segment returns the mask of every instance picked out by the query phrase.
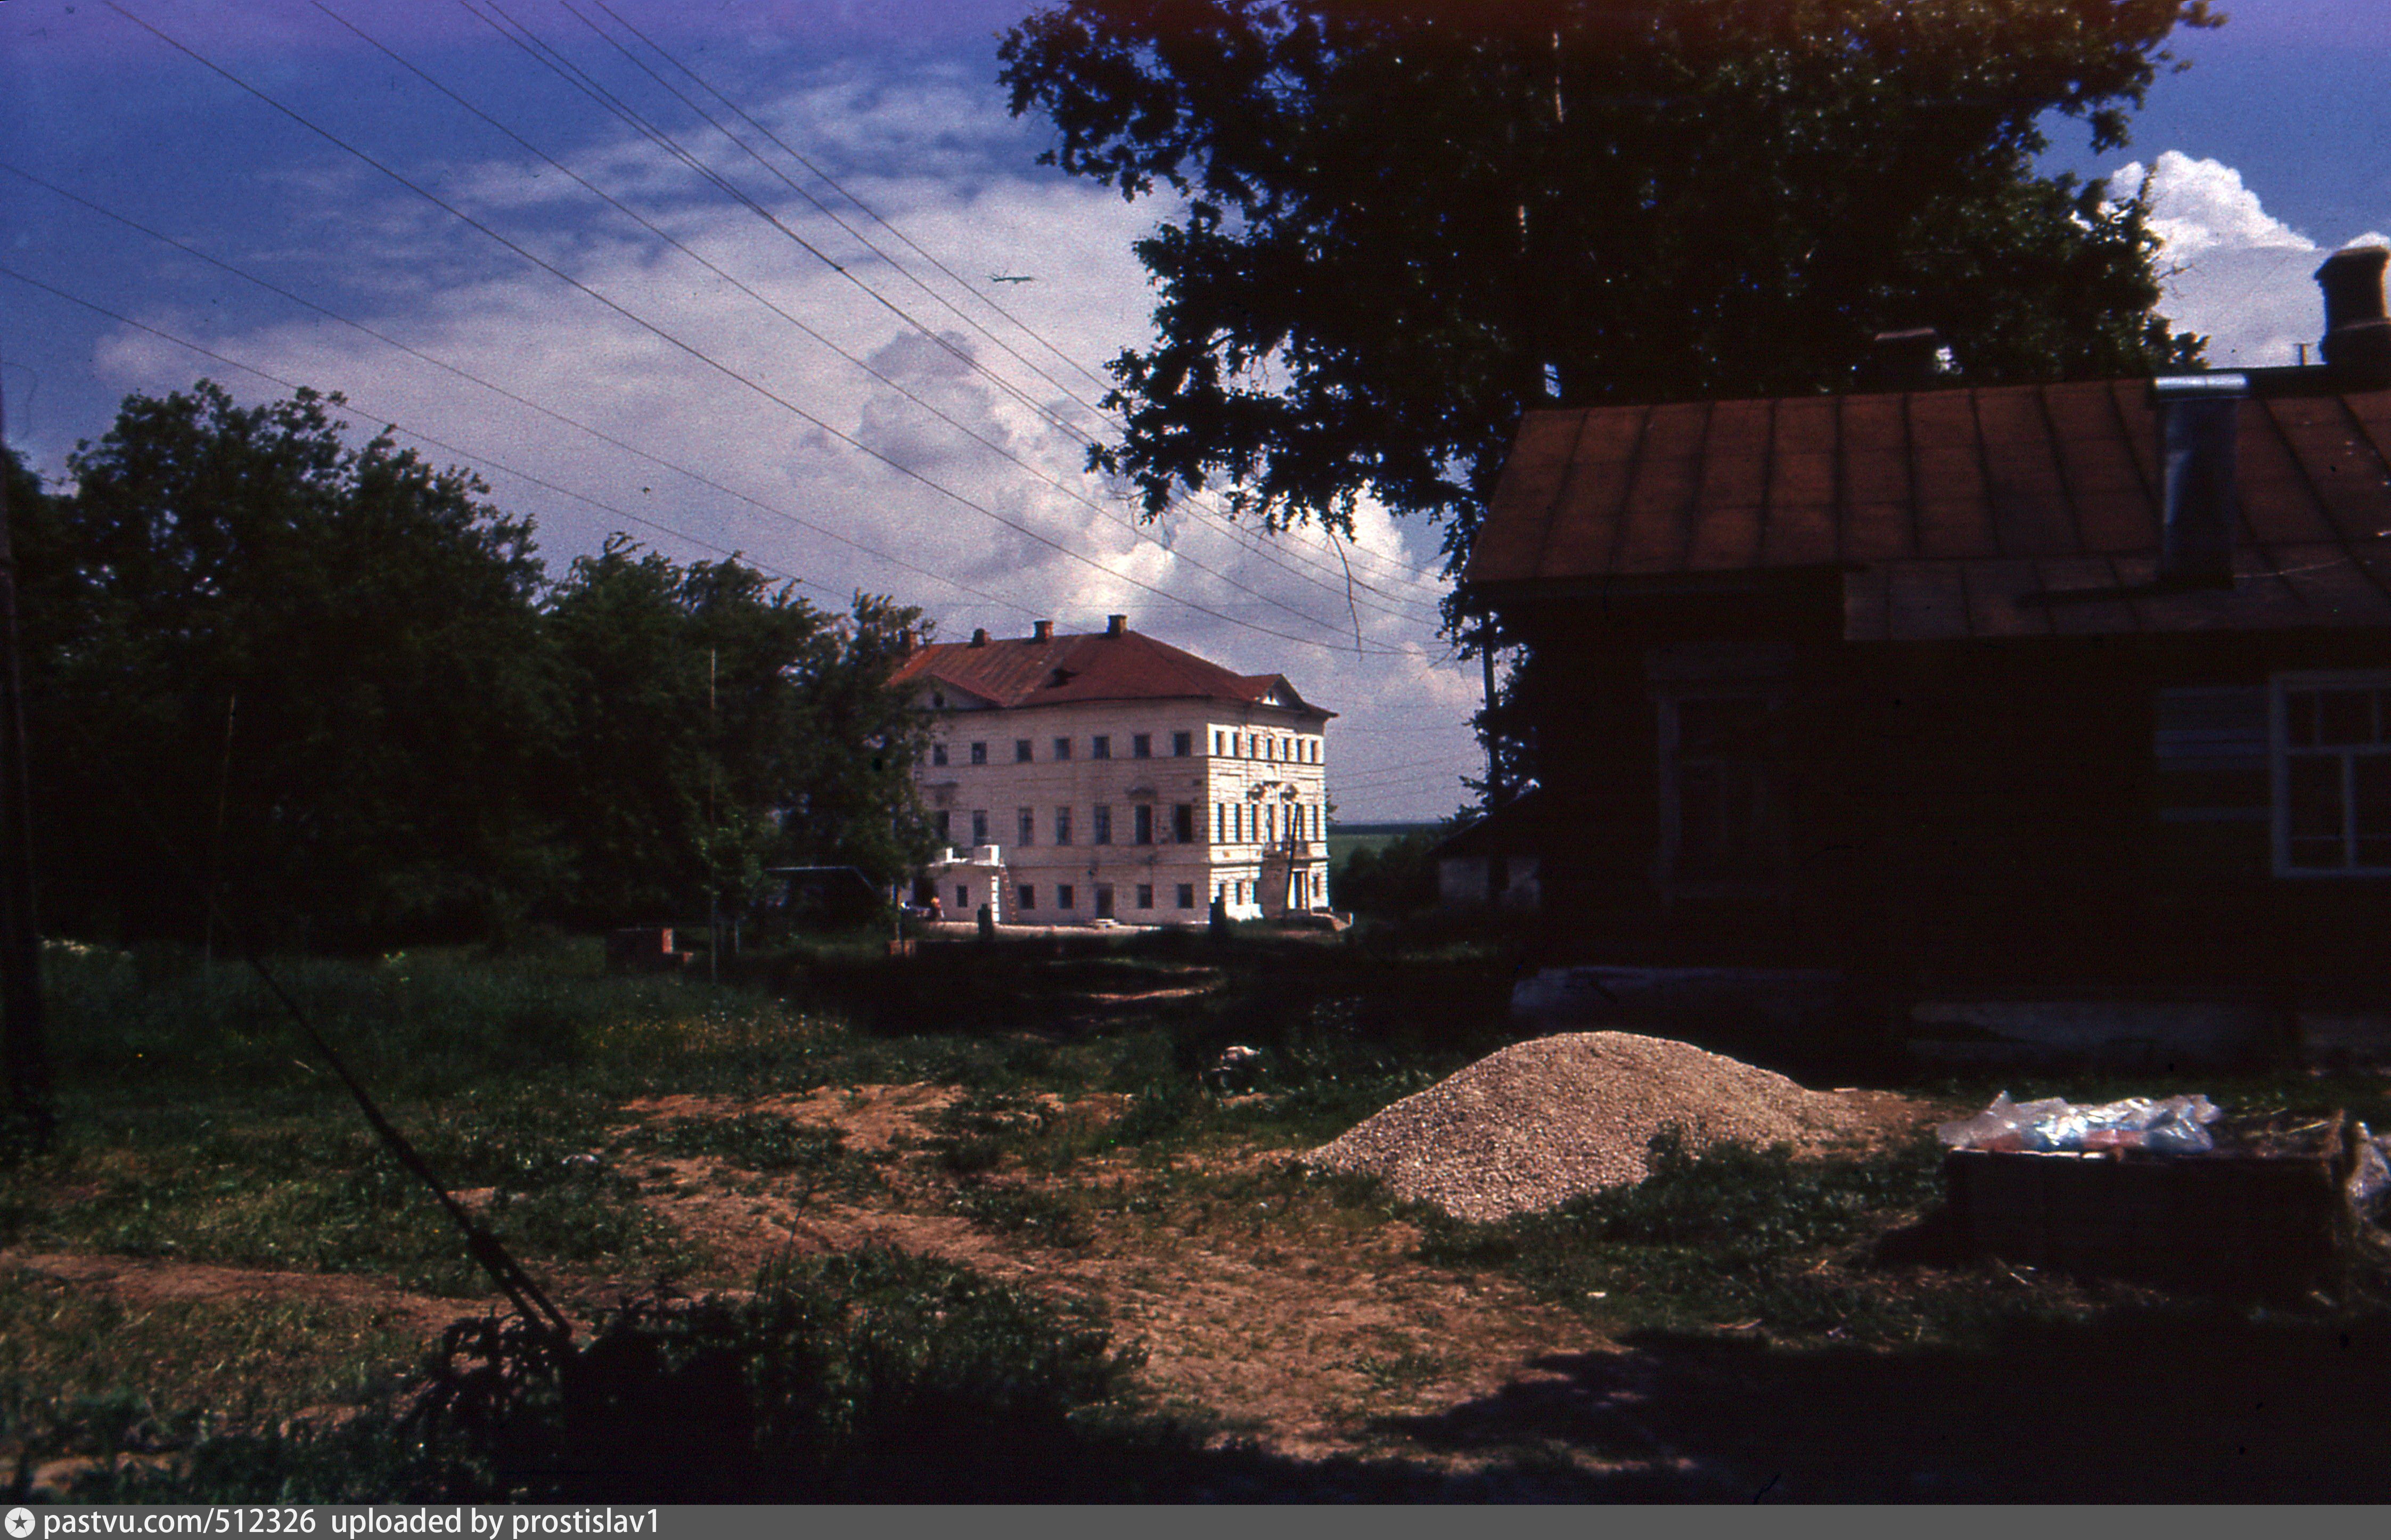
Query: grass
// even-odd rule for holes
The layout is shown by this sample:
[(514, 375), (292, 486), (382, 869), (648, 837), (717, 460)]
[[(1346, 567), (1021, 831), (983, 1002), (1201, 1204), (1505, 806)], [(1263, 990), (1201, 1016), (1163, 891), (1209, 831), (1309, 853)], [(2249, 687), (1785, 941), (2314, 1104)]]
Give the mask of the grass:
[[(1290, 1158), (1506, 1041), (1511, 954), (1481, 937), (1380, 931), (1325, 939), (1103, 938), (1056, 951), (925, 945), (912, 960), (839, 944), (740, 961), (784, 990), (601, 975), (594, 945), (496, 959), (458, 952), (277, 965), (420, 1150), (531, 1269), (583, 1308), (660, 1276), (742, 1282), (643, 1196), (668, 1159), (717, 1162), (688, 1180), (745, 1195), (958, 1215), (1020, 1258), (1144, 1264), (1161, 1287), (1189, 1246), (1285, 1273), (1345, 1248), (1510, 1282), (1618, 1337), (1783, 1355), (1984, 1353), (2039, 1333), (2106, 1333), (2164, 1311), (2152, 1294), (1966, 1265), (1888, 1263), (1880, 1247), (1940, 1201), (1939, 1152), (1928, 1142), (1824, 1158), (1662, 1141), (1647, 1183), (1496, 1225), (1467, 1225), (1394, 1202), (1371, 1182), (1308, 1173)], [(251, 977), (178, 951), (58, 951), (48, 962), (64, 1134), (48, 1153), (0, 1162), (0, 1244), (358, 1276), (463, 1301), (487, 1290), (431, 1198), (390, 1160)], [(503, 1493), (579, 1500), (615, 1487), (561, 1454), (553, 1421), (576, 1391), (497, 1339), (473, 1339), (413, 1384), (461, 1387), (502, 1361), (528, 1373), (497, 1424), (472, 1424), (467, 1391), (437, 1439), (395, 1420), (411, 1326), (373, 1305), (184, 1301), (136, 1309), (22, 1273), (0, 1275), (0, 1448), (32, 1457), (170, 1450), (175, 1473), (99, 1473), (95, 1490), (204, 1495)], [(934, 1414), (986, 1431), (1014, 1383), (1038, 1387), (1037, 1444), (1091, 1495), (1285, 1492), (1316, 1478), (1208, 1456), (1132, 1404), (1129, 1363), (1097, 1320), (950, 1268), (859, 1257), (769, 1277), (755, 1304), (649, 1295), (603, 1339), (646, 1394), (731, 1397), (725, 1364), (739, 1363), (737, 1436), (789, 1462), (761, 1475), (739, 1456), (712, 1495), (882, 1495), (923, 1489), (893, 1449)], [(655, 1094), (742, 1102), (832, 1086), (927, 1082), (963, 1088), (920, 1145), (861, 1156), (834, 1131), (764, 1109), (634, 1122), (624, 1104)], [(2204, 1091), (2233, 1110), (2307, 1116), (2340, 1107), (2391, 1127), (2391, 1099), (2379, 1077), (2284, 1075), (2015, 1078), (2018, 1098)], [(1404, 1335), (1335, 1360), (1372, 1389), (1376, 1417), (1468, 1365), (1465, 1342)], [(988, 1446), (956, 1454), (958, 1492), (1015, 1493)], [(1912, 1088), (1978, 1106), (2003, 1085), (1975, 1077)], [(1204, 1078), (1232, 1042), (1260, 1053), (1234, 1087)], [(2356, 1295), (2319, 1315), (2365, 1335), (2373, 1307)], [(292, 1416), (326, 1405), (365, 1409), (337, 1429)], [(1340, 1493), (1417, 1495), (1348, 1470)], [(679, 1481), (633, 1451), (620, 1469)]]
[(277, 1427), (296, 1414), (368, 1404), (396, 1384), (421, 1352), (414, 1325), (377, 1306), (328, 1301), (263, 1302), (253, 1300), (173, 1300), (131, 1306), (86, 1288), (20, 1269), (0, 1271), (0, 1443), (36, 1459), (167, 1446), (232, 1427)]
[(772, 1272), (751, 1295), (634, 1299), (581, 1343), (561, 1350), (496, 1321), (459, 1323), (431, 1360), (409, 1411), (387, 1399), (338, 1428), (192, 1436), (122, 1427), (123, 1408), (89, 1411), (67, 1437), (101, 1455), (136, 1443), (179, 1455), (167, 1464), (93, 1469), (75, 1494), (84, 1501), (1002, 1501), (1063, 1491), (1081, 1497), (1134, 1494), (1138, 1479), (1129, 1446), (1170, 1447), (1169, 1430), (1138, 1426), (1123, 1395), (1139, 1356), (1114, 1345), (1100, 1317), (949, 1266), (889, 1252), (865, 1251)]

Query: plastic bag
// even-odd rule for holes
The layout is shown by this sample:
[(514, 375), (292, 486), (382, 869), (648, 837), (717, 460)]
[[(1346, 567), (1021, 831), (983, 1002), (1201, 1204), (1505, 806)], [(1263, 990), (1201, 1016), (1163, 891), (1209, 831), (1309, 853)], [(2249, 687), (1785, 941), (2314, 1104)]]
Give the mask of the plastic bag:
[(2195, 1153), (2214, 1148), (2214, 1141), (2206, 1127), (2221, 1115), (2204, 1094), (2180, 1095), (2157, 1101), (2138, 1097), (2081, 1108), (2060, 1097), (2016, 1105), (2004, 1091), (1984, 1111), (1971, 1119), (1937, 1125), (1937, 1138), (1947, 1146), (1959, 1149), (2062, 1151), (2139, 1148), (2168, 1153)]
[(2359, 1138), (2355, 1145), (2356, 1161), (2345, 1185), (2351, 1205), (2363, 1213), (2387, 1192), (2391, 1192), (2391, 1158), (2385, 1158), (2391, 1150), (2391, 1135), (2372, 1137), (2362, 1122), (2358, 1128)]

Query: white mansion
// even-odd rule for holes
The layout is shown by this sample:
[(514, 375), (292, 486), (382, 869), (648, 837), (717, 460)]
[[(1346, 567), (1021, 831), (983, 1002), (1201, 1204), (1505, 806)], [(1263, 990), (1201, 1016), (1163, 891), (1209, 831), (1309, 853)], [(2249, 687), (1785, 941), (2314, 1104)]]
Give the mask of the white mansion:
[(915, 646), (895, 675), (918, 708), (935, 715), (930, 755), (916, 770), (917, 785), (945, 844), (971, 848), (942, 861), (931, 879), (949, 916), (968, 920), (983, 903), (1000, 924), (1064, 924), (1110, 918), (1131, 924), (1201, 922), (1215, 898), (1237, 919), (1327, 907), (1324, 729), (1332, 713), (1308, 704), (1283, 676), (1242, 676), (1132, 630), (1116, 615), (1103, 633), (1059, 636), (1042, 620), (1028, 637)]

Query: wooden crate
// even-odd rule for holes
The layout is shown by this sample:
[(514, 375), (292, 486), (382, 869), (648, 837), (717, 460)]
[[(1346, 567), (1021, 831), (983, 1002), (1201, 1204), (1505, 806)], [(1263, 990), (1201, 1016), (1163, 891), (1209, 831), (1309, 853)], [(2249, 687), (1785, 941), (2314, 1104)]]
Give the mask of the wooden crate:
[(1945, 1186), (1956, 1232), (1970, 1250), (2007, 1262), (2217, 1292), (2262, 1294), (2301, 1290), (2331, 1280), (2339, 1259), (2347, 1211), (2333, 1160), (2323, 1156), (2087, 1154), (1956, 1150), (1945, 1158)]

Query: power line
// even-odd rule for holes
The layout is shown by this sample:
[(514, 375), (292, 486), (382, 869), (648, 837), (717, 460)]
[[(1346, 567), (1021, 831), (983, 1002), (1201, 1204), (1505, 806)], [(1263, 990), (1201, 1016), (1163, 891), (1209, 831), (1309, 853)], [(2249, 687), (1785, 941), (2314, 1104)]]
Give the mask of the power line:
[[(1062, 431), (1080, 437), (1078, 431), (1060, 416), (1045, 409), (968, 353), (954, 348), (923, 323), (863, 283), (861, 279), (800, 236), (743, 191), (708, 168), (663, 129), (632, 109), (572, 61), (535, 30), (493, 3), (490, 7), (532, 43), (512, 35), (475, 9), (467, 0), (459, 0), (465, 8), (573, 84), (669, 153), (797, 242), (800, 247), (825, 263), (909, 322), (924, 336), (948, 350)], [(730, 142), (902, 277), (1066, 396), (1100, 417), (1118, 422), (1119, 419), (1097, 403), (1091, 402), (1042, 370), (957, 307), (898, 261), (777, 168), (685, 95), (669, 84), (619, 42), (562, 0), (562, 7)], [(874, 220), (960, 284), (963, 282), (956, 275), (818, 167), (739, 108), (666, 50), (610, 9), (606, 13), (711, 94)], [(1259, 555), (1288, 572), (1334, 593), (1336, 586), (1297, 571), (1277, 553), (1286, 548), (1274, 548), (1258, 540), (1249, 544), (1238, 539), (1234, 522), (1223, 515), (1217, 524), (1204, 520), (1204, 526), (1221, 529), (1233, 545)], [(1425, 602), (1407, 599), (1352, 577), (1349, 563), (1345, 571), (1344, 593), (1351, 603), (1352, 589), (1357, 587), (1394, 602), (1430, 608)], [(1070, 361), (1067, 356), (1003, 308), (964, 286), (966, 291), (989, 304), (1058, 357)], [(1399, 580), (1428, 592), (1434, 590), (1405, 572)], [(1097, 378), (1082, 366), (1074, 365), (1092, 379)], [(1091, 449), (1097, 447), (1091, 439), (1081, 438)]]
[[(678, 90), (616, 39), (580, 12), (567, 0), (558, 0), (560, 6), (609, 45), (661, 87), (734, 144), (758, 164), (929, 297), (1056, 390), (1092, 411), (1102, 411), (1040, 369), (925, 283), (812, 194), (781, 171), (683, 93)], [(606, 14), (621, 21), (611, 9)]]
[[(594, 6), (758, 133), (896, 239), (924, 260), (971, 297), (995, 312), (1048, 352), (1100, 387), (1110, 391), (1112, 383), (1071, 356), (989, 295), (983, 294), (959, 274), (856, 195), (831, 174), (790, 144), (682, 60), (606, 4), (606, 0), (588, 0)], [(955, 307), (895, 259), (776, 169), (773, 174), (882, 259), (952, 312)], [(1118, 416), (1096, 402), (1091, 402), (1039, 369), (1039, 376), (1092, 412), (1118, 422)], [(773, 170), (762, 157), (717, 123), (713, 124), (767, 169)], [(710, 123), (715, 121), (677, 91), (672, 93)], [(599, 30), (572, 7), (568, 0), (559, 1), (594, 32)], [(1400, 575), (1403, 581), (1427, 589), (1405, 571)], [(629, 58), (628, 51), (616, 42), (616, 48)], [(1006, 353), (1019, 359), (1020, 355), (1008, 347)], [(1234, 524), (1224, 518), (1222, 522), (1234, 529)], [(645, 71), (655, 78), (653, 71)]]
[[(748, 297), (834, 355), (979, 445), (1101, 516), (1115, 519), (1115, 511), (945, 411), (869, 362), (852, 353), (549, 153), (323, 3), (310, 0), (318, 10), (458, 105)], [(1173, 551), (1175, 558), (1300, 620), (1329, 629), (1328, 622), (1263, 592), (1195, 557)], [(1132, 536), (1145, 537), (1131, 520), (1121, 520)]]
[[(1035, 612), (842, 534), (835, 529), (758, 499), (668, 459), (654, 454), (325, 306), (12, 164), (0, 162), (0, 168), (68, 200), (399, 351), (648, 462), (671, 471), (790, 524), (826, 537), (904, 569), (953, 587), (958, 590), (1028, 615)], [(475, 456), (410, 429), (409, 435), (488, 464), (508, 473), (575, 498), (724, 556), (736, 554), (680, 530), (561, 487), (485, 456)], [(54, 294), (291, 389), (291, 383), (147, 324), (130, 320), (63, 291), (50, 289)], [(805, 579), (768, 568), (796, 582)], [(40, 288), (40, 281), (11, 273)]]
[(1301, 646), (1332, 645), (1233, 617), (1125, 573), (1117, 572), (1030, 527), (1007, 517), (876, 449), (601, 293), (295, 110), (111, 0), (109, 7), (223, 78), (559, 279), (662, 341), (833, 437), (957, 504), (1111, 578), (1196, 613)]
[[(983, 293), (804, 154), (796, 149), (684, 62), (601, 0), (590, 2), (797, 162), (953, 282), (959, 289), (1001, 316), (1062, 362), (1099, 387), (1109, 391), (1113, 384), (1053, 344), (994, 298)], [(1105, 412), (1100, 405), (1089, 403), (1044, 375), (1040, 376), (1101, 415)]]
[[(460, 6), (523, 52), (535, 61), (546, 68), (616, 117), (673, 158), (763, 220), (773, 228), (793, 240), (801, 249), (836, 272), (849, 283), (861, 290), (876, 303), (898, 317), (926, 340), (956, 358), (974, 372), (988, 380), (1007, 395), (1060, 432), (1071, 436), (1084, 448), (1094, 448), (1093, 442), (1064, 418), (1035, 399), (966, 351), (957, 346), (950, 340), (932, 330), (928, 325), (874, 290), (859, 276), (811, 241), (808, 240), (746, 192), (731, 184), (722, 175), (704, 164), (695, 154), (679, 142), (670, 133), (638, 111), (615, 94), (608, 89), (586, 70), (575, 62), (554, 45), (542, 36), (539, 32), (496, 4), (490, 4), (489, 8), (506, 22), (503, 26), (480, 11), (468, 0), (459, 0)], [(721, 274), (729, 280), (784, 318), (788, 319), (801, 330), (820, 341), (867, 372), (883, 381), (912, 401), (1002, 456), (1053, 485), (1068, 496), (1107, 517), (1115, 517), (1114, 511), (1093, 501), (1043, 472), (974, 432), (892, 380), (869, 364), (830, 343), (817, 332), (760, 296), (727, 274)], [(1195, 557), (1179, 553), (1176, 547), (1165, 543), (1157, 537), (1145, 533), (1137, 519), (1132, 515), (1120, 516), (1119, 522), (1135, 537), (1165, 545), (1165, 549), (1172, 550), (1175, 557), (1200, 570), (1220, 576), (1231, 586), (1253, 594), (1286, 613), (1309, 623), (1325, 628), (1331, 628), (1326, 622), (1292, 605), (1265, 595), (1234, 578), (1220, 573)], [(1333, 586), (1293, 571), (1274, 556), (1268, 559), (1275, 565), (1332, 592), (1336, 591)], [(920, 280), (877, 248), (865, 241), (867, 246), (918, 286), (922, 286)], [(519, 142), (523, 142), (536, 154), (556, 162), (509, 129), (492, 120), (488, 120)], [(1397, 619), (1413, 620), (1422, 617), (1384, 610), (1382, 605), (1370, 606)], [(733, 136), (723, 130), (726, 136), (752, 156), (755, 152)], [(800, 188), (795, 188), (818, 208), (821, 208), (821, 201)], [(1402, 599), (1398, 596), (1388, 595), (1398, 602), (1418, 605), (1418, 602)], [(722, 270), (702, 257), (697, 257), (710, 269), (720, 274)], [(586, 186), (589, 186), (585, 179), (567, 170), (566, 174)], [(660, 237), (668, 240), (673, 239), (657, 230)], [(620, 45), (610, 38), (607, 40), (620, 50)], [(353, 31), (358, 31), (354, 24), (343, 21)], [(461, 105), (467, 105), (471, 110), (480, 111), (459, 99)], [(320, 0), (315, 0), (319, 8), (324, 8)], [(643, 218), (640, 223), (653, 229)], [(789, 182), (785, 176), (780, 176), (784, 183)], [(648, 71), (649, 75), (653, 79), (653, 71)], [(590, 25), (583, 17), (584, 25)], [(841, 228), (849, 228), (841, 222)], [(679, 246), (679, 242), (674, 239), (673, 244)], [(636, 220), (640, 216), (631, 214)], [(600, 190), (592, 187), (592, 192)], [(608, 197), (608, 202), (615, 201)], [(1238, 543), (1232, 539), (1233, 546)], [(601, 191), (599, 196), (606, 197)]]
[[(393, 421), (391, 428), (463, 459), (580, 501), (729, 559), (743, 561), (774, 576), (803, 584), (804, 578), (764, 562), (756, 561), (671, 526), (545, 479), (498, 459)], [(231, 356), (0, 264), (0, 273), (65, 301), (288, 390), (306, 388), (303, 383)], [(780, 516), (956, 590), (1025, 615), (1034, 615), (1035, 611), (843, 536), (835, 531), (784, 513)]]

